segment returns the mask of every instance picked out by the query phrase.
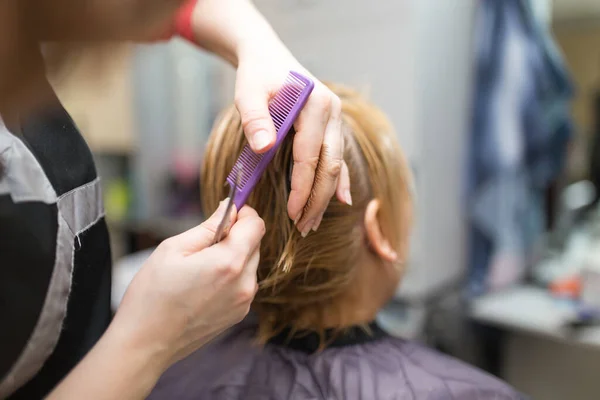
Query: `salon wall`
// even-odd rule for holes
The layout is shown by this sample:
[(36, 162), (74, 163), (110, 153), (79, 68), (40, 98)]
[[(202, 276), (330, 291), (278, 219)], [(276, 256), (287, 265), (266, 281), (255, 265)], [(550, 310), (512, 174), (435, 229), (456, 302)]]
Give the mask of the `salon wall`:
[(416, 259), (413, 270), (404, 283), (402, 290), (409, 295), (427, 295), (448, 284), (453, 284), (462, 277), (465, 268), (466, 250), (465, 207), (462, 194), (464, 167), (471, 108), (470, 101), (472, 83), (471, 62), (473, 25), (476, 1), (443, 2), (434, 0), (415, 0), (414, 23), (416, 27), (415, 45), (416, 83), (416, 127), (415, 136), (419, 143), (417, 171), (418, 175), (418, 206), (420, 210), (414, 246)]

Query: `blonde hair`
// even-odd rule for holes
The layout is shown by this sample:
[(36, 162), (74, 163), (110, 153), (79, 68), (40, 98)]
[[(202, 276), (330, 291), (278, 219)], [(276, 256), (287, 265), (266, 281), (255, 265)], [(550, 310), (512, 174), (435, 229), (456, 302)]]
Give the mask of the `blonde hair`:
[[(333, 306), (355, 284), (356, 264), (367, 245), (363, 224), (366, 206), (373, 199), (379, 199), (381, 204), (378, 216), (383, 233), (401, 257), (406, 256), (412, 212), (410, 171), (390, 124), (383, 113), (353, 90), (337, 85), (327, 85), (341, 98), (345, 143), (344, 157), (349, 169), (353, 206), (348, 206), (334, 198), (328, 206), (318, 230), (302, 238), (287, 214), (287, 202), (290, 189), (289, 178), (292, 165), (292, 134), (288, 136), (246, 203), (254, 208), (265, 221), (266, 233), (261, 245), (261, 259), (258, 269), (259, 290), (252, 307), (259, 317), (258, 339), (263, 343), (290, 326), (292, 331), (306, 328), (299, 325), (299, 320), (309, 314), (315, 323), (310, 328), (322, 334), (327, 327), (320, 309)], [(224, 183), (245, 143), (239, 112), (231, 105), (216, 123), (208, 143), (201, 173), (201, 188), (203, 209), (207, 216), (216, 209), (219, 203), (229, 192)]]

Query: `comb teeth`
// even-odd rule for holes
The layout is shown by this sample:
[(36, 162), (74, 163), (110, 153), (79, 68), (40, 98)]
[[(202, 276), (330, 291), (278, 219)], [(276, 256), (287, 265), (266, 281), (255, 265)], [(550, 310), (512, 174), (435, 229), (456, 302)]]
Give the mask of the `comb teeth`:
[[(300, 96), (307, 85), (307, 83), (299, 79), (293, 74), (288, 75), (282, 87), (268, 104), (269, 111), (277, 133), (279, 135), (279, 131), (285, 120), (297, 103)], [(251, 178), (252, 174), (264, 156), (264, 154), (255, 154), (247, 143), (244, 147), (233, 168), (227, 177), (227, 181), (231, 186), (236, 180), (236, 171), (241, 168), (241, 178), (238, 190), (242, 190)]]
[(269, 111), (275, 126), (276, 131), (279, 131), (285, 120), (296, 104), (303, 90), (308, 85), (291, 74), (289, 74), (283, 86), (269, 103)]
[(265, 154), (257, 154), (253, 152), (249, 145), (246, 144), (243, 149), (234, 166), (234, 167), (227, 177), (227, 181), (232, 187), (237, 178), (237, 170), (241, 175), (238, 188), (239, 190), (245, 187), (252, 175), (252, 171), (254, 171)]
[(308, 99), (314, 87), (314, 83), (309, 79), (295, 72), (290, 72), (281, 88), (269, 103), (268, 109), (276, 131), (276, 140), (272, 148), (262, 154), (255, 154), (248, 144), (245, 145), (231, 172), (226, 179), (231, 187), (239, 179), (239, 185), (234, 195), (234, 203), (238, 210), (244, 205), (251, 192), (278, 150), (287, 134), (292, 128), (295, 121)]

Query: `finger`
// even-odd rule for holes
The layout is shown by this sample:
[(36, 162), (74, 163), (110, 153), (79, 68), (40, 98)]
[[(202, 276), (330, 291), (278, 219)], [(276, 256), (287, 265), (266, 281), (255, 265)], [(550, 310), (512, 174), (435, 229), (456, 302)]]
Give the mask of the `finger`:
[(303, 211), (309, 199), (314, 182), (326, 128), (330, 116), (331, 94), (324, 86), (322, 91), (314, 90), (295, 124), (296, 132), (293, 144), (293, 157), (294, 163), (292, 171), (291, 188), (288, 204), (288, 214), (297, 224), (303, 216)]
[(241, 274), (240, 279), (240, 283), (242, 287), (242, 291), (248, 294), (249, 299), (247, 300), (252, 301), (256, 293), (258, 288), (257, 277), (257, 271), (260, 260), (260, 244), (254, 251), (251, 255)]
[(242, 208), (237, 214), (237, 221), (242, 220), (248, 218), (260, 218), (258, 214), (252, 207), (246, 205), (242, 207)]
[(263, 90), (250, 87), (237, 90), (235, 102), (237, 110), (240, 114), (243, 129), (250, 146), (255, 153), (263, 153), (272, 147), (275, 142), (276, 133), (275, 128), (268, 109), (269, 94)]
[(252, 252), (259, 246), (265, 231), (265, 225), (263, 220), (258, 215), (255, 210), (248, 206), (244, 206), (238, 215), (236, 223), (232, 226), (228, 236), (224, 241), (224, 245), (231, 248), (234, 251), (241, 250), (244, 255), (248, 255)]
[[(340, 176), (336, 190), (336, 196), (340, 202), (345, 203), (351, 206), (352, 204), (352, 198), (350, 188), (350, 180), (348, 167), (346, 162), (343, 160)], [(317, 231), (322, 221), (324, 214), (324, 210), (316, 219), (312, 229), (313, 231)]]
[[(214, 265), (214, 267), (223, 269), (228, 276), (239, 276), (244, 269), (253, 252), (258, 248), (265, 231), (265, 226), (263, 221), (254, 210), (246, 206), (238, 214), (238, 218), (231, 228), (228, 236), (222, 241), (210, 247), (189, 256), (188, 259), (193, 265)], [(209, 260), (212, 264), (206, 264)]]
[[(199, 251), (209, 246), (213, 243), (215, 235), (219, 225), (223, 219), (229, 199), (224, 199), (219, 205), (216, 211), (205, 221), (199, 225), (170, 239), (177, 245), (179, 249), (183, 251), (184, 255), (188, 255)], [(236, 213), (235, 206), (233, 206), (229, 215), (229, 219), (226, 224), (223, 235), (226, 236), (236, 217)]]
[(352, 201), (350, 180), (348, 167), (345, 161), (343, 161), (341, 171), (336, 190), (336, 196), (340, 202), (345, 203), (352, 206)]
[(327, 207), (337, 188), (339, 178), (343, 165), (343, 151), (344, 145), (341, 127), (341, 105), (340, 101), (337, 97), (333, 97), (330, 117), (326, 127), (320, 159), (315, 176), (314, 182), (308, 203), (304, 210), (303, 215), (297, 226), (303, 237), (306, 236), (310, 230), (314, 228), (320, 221), (321, 216)]

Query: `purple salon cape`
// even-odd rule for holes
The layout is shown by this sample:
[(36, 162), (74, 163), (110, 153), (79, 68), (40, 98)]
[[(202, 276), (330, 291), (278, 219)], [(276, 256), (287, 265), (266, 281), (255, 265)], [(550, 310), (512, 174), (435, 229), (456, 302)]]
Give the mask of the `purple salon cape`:
[(318, 352), (318, 334), (309, 332), (288, 341), (288, 332), (284, 332), (263, 347), (254, 344), (256, 325), (251, 317), (222, 335), (214, 341), (173, 366), (161, 378), (148, 399), (210, 400), (314, 400), (318, 399), (371, 400), (411, 399), (444, 400), (514, 400), (526, 398), (498, 379), (464, 363), (412, 342), (390, 336), (374, 323), (370, 325), (370, 333), (359, 327), (350, 329), (346, 334), (332, 341), (324, 351)]

